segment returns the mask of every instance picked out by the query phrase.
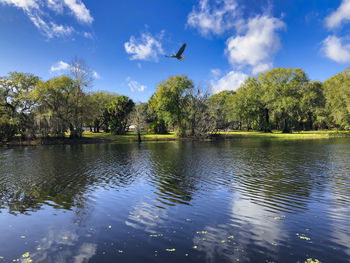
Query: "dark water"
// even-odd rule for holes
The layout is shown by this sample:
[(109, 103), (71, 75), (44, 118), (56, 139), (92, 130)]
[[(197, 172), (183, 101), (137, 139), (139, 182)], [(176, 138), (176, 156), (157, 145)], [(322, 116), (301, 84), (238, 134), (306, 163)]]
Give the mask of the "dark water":
[(309, 257), (324, 262), (350, 262), (350, 140), (343, 139), (282, 142), (246, 139), (218, 142), (173, 142), (161, 143), (109, 145), (81, 145), (4, 148), (0, 149), (0, 262), (93, 262), (305, 262)]

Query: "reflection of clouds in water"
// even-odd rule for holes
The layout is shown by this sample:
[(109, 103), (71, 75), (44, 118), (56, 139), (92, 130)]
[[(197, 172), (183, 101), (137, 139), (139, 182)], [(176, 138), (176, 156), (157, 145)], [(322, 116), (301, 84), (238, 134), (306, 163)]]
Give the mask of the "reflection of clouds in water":
[(132, 208), (128, 217), (128, 220), (124, 222), (126, 225), (131, 227), (135, 229), (142, 229), (147, 232), (152, 233), (156, 233), (156, 228), (157, 228), (166, 221), (163, 220), (168, 217), (165, 209), (161, 209), (156, 207), (155, 206), (145, 202), (141, 202), (140, 204)]
[(282, 226), (283, 222), (283, 216), (276, 218), (276, 214), (265, 210), (263, 207), (239, 196), (231, 201), (231, 220), (226, 224), (221, 224), (217, 226), (207, 226), (203, 229), (204, 233), (197, 233), (193, 240), (193, 242), (197, 249), (205, 254), (206, 262), (213, 262), (217, 260), (218, 256), (223, 260), (229, 262), (234, 262), (238, 259), (241, 261), (249, 261), (249, 257), (252, 253), (252, 249), (264, 250), (265, 258), (261, 260), (269, 259), (278, 253), (278, 246), (280, 241), (288, 238), (287, 232), (283, 232)]
[[(77, 249), (77, 244), (79, 237), (77, 234), (69, 231), (57, 231), (51, 230), (46, 237), (42, 238), (40, 242), (38, 242), (38, 249), (35, 253), (30, 253), (30, 259), (34, 262), (57, 263), (61, 263), (70, 262), (79, 263), (88, 262), (96, 253), (97, 245), (92, 243), (84, 243)], [(22, 262), (26, 262), (26, 259), (22, 259)]]
[(90, 258), (91, 258), (96, 254), (97, 246), (96, 244), (86, 243), (84, 243), (80, 248), (78, 253), (79, 254), (74, 257), (74, 263), (79, 263), (88, 262)]
[(341, 245), (345, 248), (343, 250), (346, 254), (350, 256), (350, 235), (349, 228), (350, 230), (349, 217), (350, 211), (349, 207), (339, 208), (332, 208), (332, 207), (328, 210), (332, 211), (330, 214), (330, 220), (335, 222), (331, 224), (331, 231), (330, 235), (332, 236), (336, 243)]
[[(278, 215), (274, 213), (268, 211), (262, 206), (258, 204), (254, 203), (249, 200), (238, 197), (233, 200), (232, 205), (232, 216), (235, 220), (239, 220), (240, 228), (249, 230), (249, 232), (242, 232), (242, 234), (247, 235), (251, 235), (250, 239), (251, 237), (259, 245), (263, 246), (270, 245), (273, 243), (278, 243), (278, 241), (287, 238), (287, 232), (283, 232), (281, 228), (282, 226), (282, 221), (273, 219)], [(280, 214), (280, 219), (284, 218)]]
[(231, 262), (235, 262), (237, 257), (233, 255), (237, 252), (232, 249), (234, 245), (234, 240), (233, 235), (229, 233), (228, 229), (224, 229), (219, 226), (218, 228), (207, 226), (204, 230), (198, 231), (203, 233), (197, 233), (193, 240), (194, 246), (198, 248), (195, 248), (205, 254), (206, 262), (216, 262), (217, 255), (221, 255), (225, 257), (225, 261)]

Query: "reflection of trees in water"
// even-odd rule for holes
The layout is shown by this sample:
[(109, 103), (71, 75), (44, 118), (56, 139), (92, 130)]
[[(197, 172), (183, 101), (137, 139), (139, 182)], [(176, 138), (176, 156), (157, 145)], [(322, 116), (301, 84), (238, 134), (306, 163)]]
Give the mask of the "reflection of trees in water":
[(157, 200), (166, 205), (174, 206), (176, 203), (188, 205), (193, 197), (194, 192), (197, 190), (197, 184), (201, 177), (200, 169), (203, 169), (201, 159), (198, 159), (196, 155), (196, 148), (193, 143), (171, 142), (173, 143), (153, 144), (147, 145), (147, 149), (150, 149), (152, 154), (151, 158), (152, 166), (150, 170), (150, 184), (154, 185), (158, 198)]
[(89, 198), (89, 194), (96, 188), (113, 188), (124, 187), (130, 184), (136, 179), (138, 167), (134, 167), (131, 158), (137, 148), (132, 146), (114, 145), (66, 145), (62, 146), (48, 146), (33, 148), (18, 148), (6, 150), (0, 161), (2, 176), (0, 180), (0, 209), (8, 208), (10, 213), (25, 213), (39, 209), (44, 205), (48, 205), (58, 209), (65, 209), (70, 210), (74, 207), (78, 209), (84, 207)]
[(177, 203), (189, 204), (193, 197), (193, 193), (203, 190), (207, 192), (220, 186), (224, 186), (231, 191), (239, 191), (260, 204), (267, 206), (293, 211), (306, 209), (311, 193), (313, 189), (321, 193), (325, 190), (321, 187), (326, 184), (328, 180), (324, 169), (329, 163), (327, 150), (323, 152), (322, 142), (313, 141), (297, 143), (293, 142), (281, 142), (261, 140), (233, 140), (216, 143), (197, 142), (179, 142), (147, 145), (147, 149), (151, 149), (152, 157), (152, 164), (150, 182), (155, 186), (159, 201), (167, 205), (173, 205)]
[(310, 202), (310, 198), (318, 198), (310, 195), (313, 192), (317, 192), (319, 196), (325, 191), (324, 187), (328, 180), (325, 168), (329, 163), (328, 152), (322, 148), (322, 142), (317, 141), (297, 142), (284, 142), (259, 140), (245, 141), (236, 141), (225, 142), (231, 149), (229, 153), (221, 153), (218, 157), (227, 170), (225, 162), (232, 171), (222, 171), (222, 174), (228, 173), (233, 177), (235, 182), (232, 185), (232, 190), (237, 191), (249, 198), (254, 202), (258, 204), (274, 210), (279, 210), (287, 212), (295, 212), (305, 210)]

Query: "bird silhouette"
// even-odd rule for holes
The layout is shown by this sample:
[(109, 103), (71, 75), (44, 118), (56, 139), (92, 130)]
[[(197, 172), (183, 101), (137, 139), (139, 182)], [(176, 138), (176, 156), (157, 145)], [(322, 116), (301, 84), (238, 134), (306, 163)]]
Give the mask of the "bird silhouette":
[(181, 61), (184, 59), (184, 55), (183, 57), (182, 54), (184, 51), (186, 47), (186, 43), (184, 43), (181, 48), (180, 48), (176, 54), (169, 56), (166, 55), (165, 57), (172, 58), (176, 58)]

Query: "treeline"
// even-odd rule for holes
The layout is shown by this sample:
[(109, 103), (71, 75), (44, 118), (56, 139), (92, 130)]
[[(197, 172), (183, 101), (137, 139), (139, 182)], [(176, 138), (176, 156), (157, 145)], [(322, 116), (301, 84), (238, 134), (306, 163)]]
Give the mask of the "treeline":
[(136, 104), (126, 96), (105, 92), (87, 92), (93, 80), (91, 72), (83, 61), (75, 59), (70, 66), (70, 74), (53, 78), (47, 81), (41, 81), (37, 75), (13, 72), (0, 79), (0, 138), (5, 141), (19, 135), (22, 139), (56, 137), (65, 137), (68, 132), (71, 138), (81, 138), (85, 128), (97, 133), (102, 131), (117, 134), (125, 134), (132, 125), (139, 135), (143, 129), (149, 133), (160, 134), (175, 131), (180, 136), (206, 136), (221, 130), (234, 129), (258, 130), (268, 132), (275, 130), (286, 132), (323, 129), (334, 129), (346, 130), (350, 129), (350, 69), (336, 75), (324, 82), (310, 81), (305, 73), (300, 69), (277, 68), (256, 77), (250, 77), (235, 91), (226, 91), (213, 95), (200, 89), (186, 76), (173, 76), (158, 84), (156, 91), (147, 103)]

